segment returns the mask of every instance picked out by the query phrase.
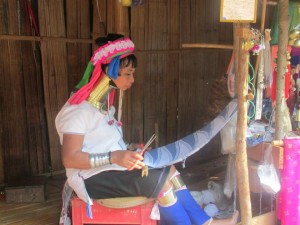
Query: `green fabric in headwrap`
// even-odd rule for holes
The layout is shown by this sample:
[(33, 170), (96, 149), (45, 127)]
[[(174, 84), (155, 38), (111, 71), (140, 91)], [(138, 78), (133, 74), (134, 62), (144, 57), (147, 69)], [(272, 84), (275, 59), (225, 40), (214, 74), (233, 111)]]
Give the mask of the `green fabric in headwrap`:
[(79, 89), (85, 85), (89, 82), (90, 76), (91, 76), (94, 69), (94, 67), (92, 63), (91, 62), (90, 60), (89, 62), (83, 76), (81, 80), (76, 86), (77, 89)]

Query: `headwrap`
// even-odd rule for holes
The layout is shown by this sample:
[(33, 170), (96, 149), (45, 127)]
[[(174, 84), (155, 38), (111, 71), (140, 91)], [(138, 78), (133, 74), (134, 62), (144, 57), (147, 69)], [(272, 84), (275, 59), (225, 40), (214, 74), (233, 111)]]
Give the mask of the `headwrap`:
[[(71, 96), (68, 102), (71, 104), (79, 104), (83, 101), (86, 100), (93, 88), (97, 81), (105, 76), (102, 72), (102, 64), (109, 64), (107, 74), (109, 78), (117, 79), (120, 63), (120, 59), (125, 57), (133, 53), (134, 49), (134, 45), (132, 41), (128, 38), (120, 38), (120, 39), (110, 42), (98, 48), (94, 53), (89, 63), (82, 79), (76, 87), (80, 89)], [(100, 77), (101, 73), (103, 77)]]

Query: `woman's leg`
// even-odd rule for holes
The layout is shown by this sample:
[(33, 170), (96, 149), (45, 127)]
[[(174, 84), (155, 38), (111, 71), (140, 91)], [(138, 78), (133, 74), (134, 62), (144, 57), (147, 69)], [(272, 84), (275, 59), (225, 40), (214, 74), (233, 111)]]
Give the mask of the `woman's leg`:
[(205, 223), (206, 221), (210, 220), (210, 218), (194, 199), (190, 193), (186, 186), (183, 182), (180, 176), (179, 172), (175, 171), (172, 176), (170, 180), (172, 183), (174, 187), (176, 195), (179, 201), (189, 216), (193, 224), (197, 225), (201, 225)]
[(176, 195), (177, 196), (179, 201), (189, 216), (193, 224), (198, 225), (235, 225), (237, 222), (238, 216), (238, 212), (235, 212), (233, 216), (231, 218), (219, 220), (214, 220), (207, 215), (204, 211), (197, 203), (192, 196), (186, 186), (183, 182), (178, 171), (175, 171), (171, 177), (170, 180), (172, 183), (174, 187)]
[[(173, 186), (168, 177), (162, 191), (158, 197), (157, 199), (159, 207), (160, 214), (161, 220), (161, 224), (166, 225), (192, 225), (192, 224), (187, 213), (178, 200), (176, 195), (173, 189)], [(170, 174), (172, 174), (172, 170), (171, 168)]]

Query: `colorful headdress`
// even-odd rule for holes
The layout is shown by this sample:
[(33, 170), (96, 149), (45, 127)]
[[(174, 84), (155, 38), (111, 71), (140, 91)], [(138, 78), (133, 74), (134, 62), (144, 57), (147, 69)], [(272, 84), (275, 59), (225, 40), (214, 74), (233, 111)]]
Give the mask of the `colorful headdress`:
[(71, 98), (67, 101), (71, 104), (79, 104), (87, 98), (92, 90), (94, 85), (96, 84), (99, 79), (103, 79), (104, 78), (99, 76), (102, 74), (102, 64), (109, 64), (107, 74), (109, 78), (117, 79), (120, 63), (120, 59), (125, 57), (133, 53), (134, 49), (134, 45), (132, 41), (128, 38), (120, 38), (120, 39), (110, 42), (98, 48), (94, 53), (89, 63), (82, 79), (78, 85), (76, 86), (79, 90), (71, 96)]

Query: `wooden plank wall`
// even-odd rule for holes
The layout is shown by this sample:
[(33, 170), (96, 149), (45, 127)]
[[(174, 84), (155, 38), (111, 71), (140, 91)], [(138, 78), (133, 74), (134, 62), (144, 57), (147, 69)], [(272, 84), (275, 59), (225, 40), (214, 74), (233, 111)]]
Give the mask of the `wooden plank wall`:
[[(21, 176), (42, 174), (51, 170), (58, 171), (63, 169), (60, 156), (60, 145), (54, 123), (55, 116), (67, 99), (74, 87), (79, 81), (92, 54), (91, 49), (96, 47), (85, 40), (91, 40), (120, 28), (116, 14), (118, 0), (31, 0), (36, 17), (40, 35), (49, 37), (38, 42), (10, 40), (0, 40), (0, 70), (1, 74), (0, 91), (1, 95), (0, 108), (1, 135), (0, 144), (0, 183)], [(146, 0), (142, 6), (128, 8), (129, 34), (135, 43), (138, 66), (133, 88), (125, 93), (123, 119), (125, 139), (129, 141), (145, 141), (158, 129), (158, 146), (170, 143), (191, 133), (205, 125), (214, 115), (208, 110), (213, 102), (212, 98), (218, 88), (228, 88), (222, 83), (231, 55), (231, 50), (209, 49), (181, 49), (182, 43), (197, 43), (232, 44), (232, 23), (219, 23), (220, 1), (202, 0)], [(0, 34), (17, 35), (33, 35), (24, 1), (0, 0)], [(201, 160), (220, 154), (220, 140), (217, 136), (202, 152), (200, 156), (196, 156), (192, 159)], [(76, 38), (80, 41), (67, 41)]]
[[(44, 114), (43, 93), (41, 71), (39, 60), (39, 49), (35, 42), (27, 42), (8, 40), (0, 40), (1, 83), (1, 99), (0, 103), (1, 111), (1, 154), (4, 170), (0, 175), (0, 182), (2, 183), (5, 177), (9, 180), (24, 175), (38, 174), (45, 171), (49, 166), (49, 158), (47, 134), (47, 126)], [(1, 34), (17, 35), (31, 35), (32, 32), (26, 12), (25, 1), (10, 1), (0, 0), (0, 7), (1, 20), (0, 31)]]
[[(223, 77), (226, 72), (227, 67), (232, 51), (224, 50), (199, 49), (185, 50), (181, 48), (181, 44), (186, 43), (204, 42), (220, 44), (232, 44), (232, 25), (219, 23), (219, 2), (210, 1), (148, 0), (145, 5), (131, 9), (132, 16), (131, 35), (136, 45), (139, 66), (136, 73), (135, 87), (129, 91), (129, 106), (130, 117), (125, 124), (128, 128), (127, 136), (141, 140), (146, 140), (154, 131), (155, 123), (159, 128), (159, 145), (167, 144), (185, 136), (202, 127), (207, 121), (207, 109), (210, 103), (208, 98), (214, 81)], [(220, 29), (224, 32), (222, 36), (218, 33)], [(219, 154), (219, 148), (212, 155)], [(138, 108), (144, 109), (139, 112)]]
[[(61, 42), (54, 40), (52, 41), (42, 41), (41, 44), (44, 87), (45, 101), (49, 138), (49, 146), (51, 158), (51, 169), (55, 171), (63, 169), (61, 162), (60, 149), (60, 145), (55, 125), (55, 117), (63, 105), (67, 100), (76, 83), (78, 83), (90, 58), (91, 53), (90, 44), (71, 43)], [(54, 37), (83, 38), (90, 38), (90, 5), (82, 0), (71, 1), (55, 0), (44, 0), (39, 2), (39, 23), (41, 36)]]
[[(54, 41), (42, 41), (41, 44), (42, 66), (43, 70), (44, 95), (48, 129), (49, 147), (51, 158), (51, 165), (53, 170), (57, 170), (62, 169), (60, 157), (60, 146), (55, 126), (55, 118), (59, 110), (66, 100), (68, 96), (68, 79), (67, 60), (66, 43)], [(40, 35), (50, 37), (66, 37), (66, 32), (64, 10), (64, 2), (61, 0), (41, 0), (38, 5), (39, 19)]]

